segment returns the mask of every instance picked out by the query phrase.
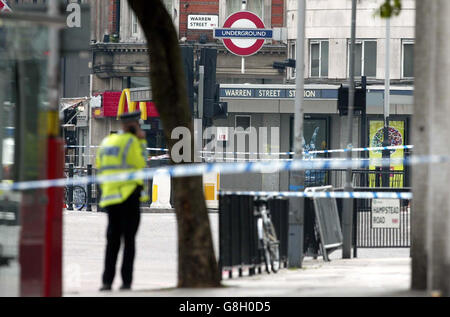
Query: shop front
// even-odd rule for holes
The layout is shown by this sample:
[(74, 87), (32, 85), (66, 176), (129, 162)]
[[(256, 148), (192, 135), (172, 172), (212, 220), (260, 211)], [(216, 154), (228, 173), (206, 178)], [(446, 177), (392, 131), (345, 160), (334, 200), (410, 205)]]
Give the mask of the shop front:
[[(294, 119), (295, 85), (225, 85), (220, 86), (221, 101), (228, 102), (228, 118), (214, 120), (214, 126), (224, 128), (233, 129), (235, 138), (242, 134), (242, 129), (247, 135), (247, 143), (227, 147), (226, 152), (236, 152), (234, 158), (227, 157), (227, 161), (236, 161), (262, 159), (289, 159), (293, 157), (282, 153), (294, 152)], [(338, 85), (305, 85), (303, 109), (304, 109), (303, 148), (304, 152), (348, 148), (347, 116), (340, 116), (337, 107)], [(383, 124), (383, 95), (384, 87), (376, 87), (367, 89), (367, 103), (365, 116), (360, 113), (354, 114), (352, 147), (379, 146), (382, 141), (382, 134), (380, 140), (380, 128)], [(390, 137), (392, 145), (407, 145), (409, 140), (409, 121), (412, 114), (412, 95), (413, 91), (411, 87), (391, 87)], [(253, 174), (242, 176), (222, 176), (220, 185), (223, 190), (252, 190), (285, 191), (289, 190), (289, 172), (281, 173)], [(342, 187), (345, 181), (344, 170), (330, 173), (326, 171), (306, 171), (305, 176), (306, 186), (334, 185), (336, 187)], [(406, 186), (408, 179), (404, 165), (392, 165), (391, 186)], [(305, 159), (346, 158), (344, 153), (326, 154), (322, 153), (306, 154)], [(355, 153), (353, 157), (364, 158), (376, 158), (382, 154), (378, 151)], [(257, 147), (250, 139), (251, 131), (258, 133), (266, 133), (262, 142), (258, 138)], [(394, 150), (391, 157), (405, 157), (405, 150)], [(376, 177), (373, 173), (371, 179), (366, 181), (369, 186), (377, 186)], [(246, 152), (257, 152), (262, 154), (258, 157), (240, 154)], [(362, 184), (355, 176), (354, 186)], [(375, 170), (379, 167), (374, 165), (370, 168)], [(267, 156), (267, 152), (277, 153)]]

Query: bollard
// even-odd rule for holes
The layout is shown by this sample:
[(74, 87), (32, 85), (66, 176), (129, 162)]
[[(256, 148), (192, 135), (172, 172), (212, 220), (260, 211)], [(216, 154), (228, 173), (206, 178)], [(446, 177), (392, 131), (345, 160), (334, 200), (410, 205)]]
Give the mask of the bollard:
[[(73, 186), (69, 181), (69, 184), (67, 186), (67, 201), (68, 199), (67, 206), (67, 210), (73, 210)], [(73, 179), (74, 173), (74, 164), (72, 163), (69, 164), (69, 169), (68, 173), (69, 179)]]
[[(87, 204), (86, 211), (92, 211), (91, 207), (92, 197), (92, 184), (90, 181), (87, 185)], [(93, 165), (89, 164), (87, 166), (87, 176), (90, 177), (92, 176), (92, 166)]]
[(357, 241), (358, 223), (357, 213), (358, 211), (358, 200), (356, 199), (354, 199), (354, 204), (353, 211), (354, 209), (353, 218), (353, 239), (352, 237), (353, 243), (353, 257), (356, 258), (357, 258)]
[(101, 189), (99, 184), (94, 185), (96, 186), (96, 208), (97, 212), (101, 212), (102, 211), (99, 205), (101, 196)]

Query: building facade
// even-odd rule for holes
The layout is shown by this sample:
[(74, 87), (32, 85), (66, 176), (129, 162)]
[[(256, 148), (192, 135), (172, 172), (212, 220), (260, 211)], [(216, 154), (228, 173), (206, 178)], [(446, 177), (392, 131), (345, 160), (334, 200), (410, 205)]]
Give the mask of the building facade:
[[(206, 28), (198, 20), (221, 26), (230, 14), (241, 10), (242, 0), (190, 1), (169, 1), (165, 3), (176, 27), (181, 45), (193, 45), (197, 53), (201, 47), (213, 47), (218, 49), (217, 80), (221, 85), (221, 100), (228, 102), (228, 118), (214, 120), (213, 124), (218, 127), (249, 130), (267, 128), (270, 141), (272, 128), (278, 129), (278, 143), (257, 148), (258, 152), (288, 152), (293, 150), (293, 123), (294, 103), (293, 86), (296, 76), (294, 67), (282, 71), (273, 68), (273, 62), (295, 57), (297, 12), (297, 1), (247, 0), (247, 9), (259, 15), (267, 28), (286, 28), (287, 39), (267, 40), (262, 50), (256, 54), (245, 59), (245, 73), (241, 71), (241, 58), (227, 51), (221, 42), (212, 37), (212, 27)], [(305, 122), (304, 130), (305, 146), (309, 149), (324, 149), (347, 148), (347, 118), (339, 114), (337, 107), (337, 92), (340, 85), (348, 83), (350, 42), (351, 0), (306, 0), (305, 75)], [(92, 51), (93, 93), (119, 92), (126, 88), (149, 87), (147, 49), (144, 36), (126, 1), (108, 1), (109, 7), (93, 0), (93, 16), (97, 16), (97, 22), (93, 32)], [(380, 145), (380, 131), (383, 121), (386, 30), (385, 21), (375, 14), (383, 0), (364, 0), (358, 2), (355, 56), (355, 72), (357, 85), (361, 83), (361, 76), (366, 76), (368, 85), (366, 117), (356, 114), (353, 124), (353, 146)], [(390, 117), (396, 142), (405, 145), (409, 142), (409, 120), (412, 113), (414, 71), (413, 67), (415, 2), (411, 0), (405, 0), (401, 14), (391, 19), (390, 62), (391, 86), (390, 101)], [(248, 177), (222, 177), (220, 182), (223, 189), (289, 190), (287, 173), (255, 175)], [(104, 115), (106, 103), (114, 106), (115, 102), (104, 102), (101, 109), (94, 109), (94, 127), (91, 144), (97, 144), (109, 131), (118, 129), (116, 119)], [(157, 117), (147, 122), (149, 140), (153, 147), (165, 147), (160, 124)], [(250, 144), (247, 145), (234, 151), (250, 151)], [(405, 155), (400, 151), (395, 155)]]
[[(151, 87), (148, 77), (149, 69), (147, 44), (141, 28), (127, 1), (112, 0), (108, 1), (96, 0), (91, 0), (92, 28), (91, 35), (92, 41), (92, 95), (108, 92), (119, 92), (127, 88)], [(278, 84), (283, 83), (286, 79), (283, 73), (273, 69), (272, 65), (274, 61), (286, 59), (287, 54), (285, 42), (268, 41), (262, 50), (250, 58), (246, 59), (245, 73), (241, 73), (241, 58), (228, 52), (220, 41), (213, 38), (212, 27), (205, 28), (191, 23), (196, 17), (211, 17), (221, 25), (228, 15), (241, 9), (241, 0), (190, 1), (174, 0), (165, 0), (164, 3), (173, 20), (181, 45), (190, 45), (194, 47), (197, 55), (201, 47), (212, 47), (218, 49), (217, 70), (217, 82), (222, 83), (242, 83), (262, 84), (271, 83)], [(253, 0), (248, 2), (247, 9), (261, 16), (267, 28), (284, 27), (284, 15), (285, 5), (283, 0)], [(105, 109), (105, 105), (115, 104), (109, 100), (104, 100), (101, 108), (93, 110), (93, 124), (91, 144), (97, 144), (112, 130), (118, 130), (117, 120), (104, 113), (110, 113), (109, 109)], [(165, 143), (163, 139), (158, 118), (152, 118), (144, 125), (150, 128), (149, 135), (149, 143), (154, 147), (164, 147)]]
[[(325, 83), (340, 82), (349, 77), (349, 63), (351, 20), (351, 0), (318, 1), (306, 0), (305, 55), (305, 77), (308, 83)], [(376, 15), (376, 11), (384, 1), (380, 0), (364, 0), (357, 3), (356, 33), (356, 46), (355, 77), (367, 76), (369, 84), (384, 84), (385, 68), (386, 24), (384, 20)], [(403, 0), (401, 15), (391, 18), (390, 61), (391, 84), (413, 85), (413, 53), (415, 29), (415, 0)], [(288, 34), (288, 53), (291, 58), (295, 58), (297, 7), (297, 1), (288, 1), (286, 10)], [(295, 80), (295, 72), (291, 72), (287, 75), (290, 80)]]
[[(343, 84), (348, 84), (351, 28), (351, 0), (306, 0), (304, 66), (305, 64), (304, 135), (304, 149), (309, 150), (341, 149), (347, 147), (347, 116), (340, 116), (337, 105), (338, 88)], [(368, 85), (366, 115), (356, 113), (352, 127), (353, 137), (352, 143), (354, 147), (365, 146), (381, 146), (383, 122), (384, 88), (385, 72), (386, 22), (375, 14), (383, 0), (362, 0), (357, 3), (355, 62), (355, 78), (357, 85), (361, 84), (362, 76), (366, 76)], [(221, 98), (228, 102), (229, 114), (228, 119), (216, 120), (214, 124), (237, 128), (241, 126), (248, 128), (279, 128), (280, 141), (272, 151), (277, 152), (293, 152), (293, 126), (294, 100), (292, 92), (296, 77), (295, 68), (288, 68), (285, 72), (287, 85), (221, 85)], [(407, 0), (402, 2), (403, 6), (401, 14), (391, 19), (390, 60), (390, 135), (392, 145), (409, 145), (409, 128), (413, 102), (414, 68), (415, 1)], [(253, 175), (249, 177), (223, 177), (224, 181), (222, 188), (237, 190), (290, 190), (288, 182), (288, 173)], [(286, 50), (289, 58), (296, 59), (297, 25), (297, 1), (285, 1), (285, 18), (287, 30)], [(393, 166), (390, 168), (406, 173), (395, 186), (405, 186), (409, 183), (405, 166)], [(344, 178), (339, 175), (331, 183), (338, 187), (343, 185)], [(364, 156), (372, 158), (381, 157), (381, 153), (371, 151)], [(404, 150), (398, 150), (390, 154), (394, 157), (404, 157)], [(307, 176), (307, 182), (315, 183), (318, 178)], [(268, 151), (267, 147), (257, 149), (260, 152)]]

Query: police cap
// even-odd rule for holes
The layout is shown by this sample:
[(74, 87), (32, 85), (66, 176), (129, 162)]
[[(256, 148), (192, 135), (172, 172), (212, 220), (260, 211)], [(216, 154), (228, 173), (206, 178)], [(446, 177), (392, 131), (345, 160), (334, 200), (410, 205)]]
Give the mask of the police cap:
[(136, 112), (129, 113), (125, 113), (121, 115), (120, 114), (119, 120), (123, 123), (131, 122), (135, 121), (139, 121), (141, 117), (141, 111), (134, 111)]

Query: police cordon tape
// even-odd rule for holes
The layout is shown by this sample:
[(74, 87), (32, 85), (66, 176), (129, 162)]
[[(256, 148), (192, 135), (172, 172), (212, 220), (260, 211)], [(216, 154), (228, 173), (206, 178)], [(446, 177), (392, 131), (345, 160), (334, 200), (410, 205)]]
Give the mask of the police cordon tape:
[[(303, 155), (318, 154), (341, 153), (352, 152), (376, 151), (390, 150), (407, 149), (412, 149), (415, 147), (412, 145), (403, 145), (399, 146), (375, 147), (352, 148), (340, 149), (326, 150), (303, 151)], [(275, 155), (294, 155), (295, 152), (240, 152), (231, 152), (209, 151), (200, 151), (201, 153), (208, 154), (223, 154), (246, 155), (264, 155), (268, 156)]]
[(276, 197), (283, 197), (287, 198), (292, 197), (317, 198), (344, 198), (367, 199), (398, 199), (411, 200), (413, 197), (412, 193), (408, 192), (287, 192), (265, 191), (220, 191), (218, 195), (240, 195), (253, 196)]
[[(400, 146), (374, 147), (352, 148), (341, 149), (309, 151), (304, 151), (303, 155), (316, 154), (343, 153), (351, 151), (352, 152), (375, 151), (389, 150), (406, 149), (412, 149), (415, 147), (412, 145), (402, 145)], [(200, 153), (209, 154), (223, 154), (246, 155), (294, 155), (296, 152), (232, 152), (210, 151), (199, 151)], [(160, 148), (146, 148), (147, 150), (154, 151), (161, 151), (168, 152), (170, 149)], [(66, 148), (83, 148), (88, 146), (67, 145)], [(97, 148), (100, 146), (89, 146), (93, 148)]]
[[(149, 155), (148, 160), (166, 160), (170, 159), (170, 156), (167, 154), (163, 154), (165, 155), (154, 156), (150, 156)], [(64, 155), (67, 157), (94, 157), (97, 155), (90, 155), (82, 154), (80, 155), (74, 154), (70, 155)]]
[[(146, 148), (147, 150), (154, 151), (162, 151), (167, 152), (170, 150), (163, 148)], [(89, 146), (77, 145), (65, 145), (65, 148), (84, 148)], [(91, 145), (90, 148), (99, 148), (100, 146)]]
[[(269, 158), (235, 158), (223, 157), (225, 158), (219, 157), (200, 157), (203, 159), (208, 162), (211, 162), (215, 160), (218, 161), (248, 161), (252, 162), (263, 161), (272, 161), (270, 162), (279, 161), (292, 161), (296, 159)], [(307, 158), (303, 160), (325, 161), (345, 161), (348, 159), (346, 158)], [(352, 160), (357, 161), (369, 161), (373, 163), (374, 164), (379, 164), (377, 163), (383, 159), (381, 158), (352, 158)]]
[(352, 152), (374, 151), (392, 150), (403, 149), (412, 149), (415, 147), (412, 145), (400, 145), (402, 146), (397, 146), (377, 147), (372, 147), (354, 148), (340, 149), (330, 150), (310, 151), (306, 151), (303, 153), (308, 154), (318, 154), (339, 153), (343, 153), (351, 151)]
[[(311, 170), (344, 169), (348, 168), (355, 169), (368, 168), (373, 164), (371, 160), (298, 160), (288, 161), (278, 161), (230, 163), (212, 163), (180, 164), (155, 168), (149, 168), (134, 172), (119, 173), (103, 176), (86, 176), (68, 179), (63, 179), (43, 180), (20, 182), (10, 184), (6, 183), (0, 183), (0, 190), (26, 190), (43, 188), (73, 186), (76, 185), (97, 184), (109, 181), (121, 181), (141, 179), (151, 179), (158, 173), (164, 173), (172, 177), (184, 177), (199, 176), (209, 173), (234, 174), (247, 173), (275, 173), (283, 171), (302, 170)], [(450, 156), (442, 156), (435, 155), (431, 156), (414, 156), (402, 159), (398, 158), (386, 159), (378, 159), (379, 167), (402, 164), (407, 165), (425, 164), (427, 163), (438, 164), (450, 162)]]

